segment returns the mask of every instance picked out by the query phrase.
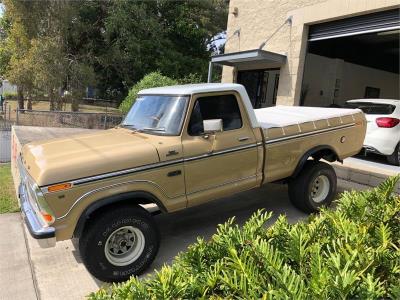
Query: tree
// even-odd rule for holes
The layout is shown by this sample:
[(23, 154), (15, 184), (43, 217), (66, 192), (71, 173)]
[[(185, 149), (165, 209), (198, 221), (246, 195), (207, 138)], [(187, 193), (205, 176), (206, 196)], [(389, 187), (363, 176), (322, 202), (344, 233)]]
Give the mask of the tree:
[(166, 0), (152, 1), (132, 1), (124, 0), (111, 2), (108, 8), (108, 13), (104, 20), (104, 36), (108, 51), (104, 52), (100, 57), (103, 73), (98, 81), (107, 82), (114, 94), (125, 94), (130, 87), (147, 73), (157, 70), (169, 77), (180, 78), (192, 73), (200, 73), (204, 81), (206, 77), (208, 61), (212, 50), (208, 48), (209, 43), (217, 33), (221, 32), (226, 27), (227, 13), (227, 2), (222, 0), (211, 0), (193, 1), (189, 0), (177, 1)]
[(11, 54), (9, 50), (5, 47), (7, 38), (9, 34), (10, 28), (10, 22), (6, 16), (2, 15), (0, 18), (0, 79), (4, 79), (4, 75), (5, 75), (11, 56)]
[(87, 0), (79, 1), (57, 0), (28, 1), (20, 0), (4, 0), (5, 10), (3, 21), (7, 21), (0, 31), (0, 39), (4, 39), (4, 45), (0, 46), (0, 69), (10, 81), (18, 85), (21, 107), (24, 95), (29, 97), (41, 94), (50, 96), (52, 109), (59, 109), (63, 101), (60, 93), (67, 89), (75, 102), (82, 96), (86, 87), (96, 83), (101, 97), (122, 100), (126, 95), (130, 87), (148, 73), (158, 71), (172, 78), (178, 79), (197, 72), (205, 80), (209, 57), (213, 50), (209, 45), (215, 35), (225, 29), (227, 16), (227, 0), (167, 0), (131, 1), (127, 0), (113, 1), (97, 1)]
[(37, 1), (5, 0), (7, 18), (11, 21), (11, 28), (6, 41), (6, 46), (12, 52), (7, 68), (6, 75), (12, 83), (17, 84), (18, 88), (19, 107), (23, 109), (23, 96), (28, 97), (28, 106), (31, 106), (29, 100), (36, 94), (44, 94), (49, 96), (51, 110), (60, 110), (63, 104), (62, 91), (69, 88), (74, 103), (77, 101), (88, 84), (94, 82), (94, 76), (90, 66), (85, 65), (84, 60), (78, 51), (69, 45), (71, 32), (74, 30), (77, 5), (73, 5), (68, 1)]

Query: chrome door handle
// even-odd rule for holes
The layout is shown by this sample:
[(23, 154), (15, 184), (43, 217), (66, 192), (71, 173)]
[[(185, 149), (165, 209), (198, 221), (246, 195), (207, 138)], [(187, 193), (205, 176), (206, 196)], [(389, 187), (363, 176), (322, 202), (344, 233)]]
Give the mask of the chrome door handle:
[(239, 141), (241, 142), (249, 140), (249, 137), (245, 136), (246, 137), (239, 137), (238, 140)]

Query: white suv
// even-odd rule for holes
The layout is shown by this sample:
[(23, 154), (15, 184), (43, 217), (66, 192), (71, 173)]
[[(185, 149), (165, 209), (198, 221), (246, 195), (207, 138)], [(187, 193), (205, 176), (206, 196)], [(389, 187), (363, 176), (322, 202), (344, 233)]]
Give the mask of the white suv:
[(379, 153), (377, 154), (385, 155), (390, 163), (397, 166), (400, 166), (400, 100), (380, 99), (359, 99), (347, 101), (347, 106), (360, 109), (365, 113), (367, 121), (367, 131), (364, 143), (364, 149), (368, 152)]

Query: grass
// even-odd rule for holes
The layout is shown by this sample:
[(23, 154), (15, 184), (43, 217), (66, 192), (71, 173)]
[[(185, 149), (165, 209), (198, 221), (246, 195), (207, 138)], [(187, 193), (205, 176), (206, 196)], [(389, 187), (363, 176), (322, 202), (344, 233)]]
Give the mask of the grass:
[(19, 210), (18, 202), (15, 194), (13, 182), (12, 180), (10, 164), (0, 164), (0, 214), (5, 213), (15, 212)]

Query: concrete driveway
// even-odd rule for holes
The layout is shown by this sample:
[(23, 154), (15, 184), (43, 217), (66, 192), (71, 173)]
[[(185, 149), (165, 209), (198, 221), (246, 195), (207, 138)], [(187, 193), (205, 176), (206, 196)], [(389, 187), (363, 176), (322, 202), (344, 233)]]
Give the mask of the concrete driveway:
[[(22, 223), (20, 213), (0, 215), (0, 300), (7, 299), (22, 299), (26, 300), (35, 299), (82, 299), (90, 293), (95, 291), (104, 284), (91, 276), (86, 270), (79, 256), (78, 252), (71, 241), (59, 242), (55, 248), (41, 249), (31, 237)], [(250, 217), (253, 212), (261, 208), (274, 212), (274, 218), (281, 214), (286, 214), (290, 222), (295, 222), (307, 216), (293, 207), (288, 199), (286, 186), (270, 184), (260, 189), (254, 190), (216, 201), (197, 207), (166, 215), (159, 215), (155, 217), (160, 229), (162, 238), (159, 254), (147, 274), (162, 267), (166, 263), (170, 263), (179, 252), (184, 250), (200, 236), (208, 238), (215, 232), (217, 224), (224, 222), (234, 215), (240, 224)], [(347, 182), (338, 180), (339, 191), (351, 188), (364, 188), (361, 186), (350, 186)]]

